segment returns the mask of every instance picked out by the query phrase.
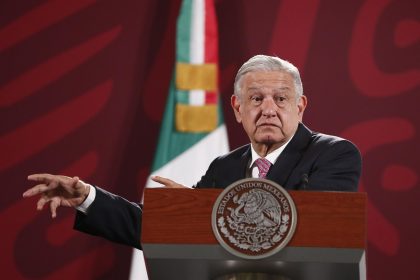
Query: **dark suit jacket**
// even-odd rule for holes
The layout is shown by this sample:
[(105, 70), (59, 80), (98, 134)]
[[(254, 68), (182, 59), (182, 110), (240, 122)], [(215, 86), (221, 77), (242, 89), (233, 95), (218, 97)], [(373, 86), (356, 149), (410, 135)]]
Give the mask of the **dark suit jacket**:
[[(361, 170), (361, 157), (359, 152), (355, 145), (344, 139), (334, 136), (313, 132), (302, 124), (299, 124), (297, 131), (292, 139), (281, 154), (274, 165), (270, 169), (267, 175), (267, 179), (274, 181), (286, 189), (291, 190), (303, 190), (352, 191), (357, 191)], [(250, 143), (237, 149), (223, 156), (216, 158), (210, 165), (206, 173), (196, 185), (197, 188), (207, 187), (224, 188), (236, 181), (245, 178), (251, 157), (251, 150)]]
[[(361, 171), (361, 159), (359, 151), (351, 142), (338, 137), (312, 132), (301, 123), (296, 133), (276, 162), (270, 169), (266, 178), (274, 181), (289, 190), (303, 189), (308, 190), (346, 191), (356, 191)], [(140, 249), (141, 215), (141, 207), (122, 198), (96, 187), (97, 191), (96, 197), (89, 209), (88, 215), (77, 212), (74, 229), (91, 234), (101, 236), (109, 240), (135, 247)], [(245, 178), (251, 154), (250, 145), (248, 144), (214, 160), (210, 165), (206, 173), (197, 184), (197, 188), (211, 187), (224, 188), (236, 181)]]

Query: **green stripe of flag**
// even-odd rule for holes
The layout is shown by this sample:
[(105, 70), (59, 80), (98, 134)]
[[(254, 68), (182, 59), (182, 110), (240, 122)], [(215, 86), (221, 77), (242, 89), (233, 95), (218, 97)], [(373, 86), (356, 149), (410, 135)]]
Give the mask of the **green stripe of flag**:
[(178, 16), (177, 28), (176, 51), (176, 61), (181, 62), (190, 63), (190, 45), (191, 29), (192, 7), (192, 0), (184, 0), (182, 3), (179, 18)]

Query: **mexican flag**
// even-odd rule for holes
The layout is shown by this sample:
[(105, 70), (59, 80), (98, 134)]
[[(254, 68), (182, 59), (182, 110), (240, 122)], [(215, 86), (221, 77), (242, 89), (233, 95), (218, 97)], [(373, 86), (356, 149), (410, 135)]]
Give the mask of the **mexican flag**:
[[(177, 24), (176, 57), (174, 68), (174, 74), (171, 82), (156, 153), (152, 167), (152, 176), (156, 175), (167, 178), (187, 186), (193, 186), (204, 174), (212, 160), (229, 151), (226, 128), (224, 124), (218, 87), (218, 43), (217, 24), (213, 0), (183, 0)], [(130, 279), (146, 279), (143, 256), (141, 251), (135, 250), (133, 255)], [(145, 187), (155, 187), (159, 185), (149, 179)]]

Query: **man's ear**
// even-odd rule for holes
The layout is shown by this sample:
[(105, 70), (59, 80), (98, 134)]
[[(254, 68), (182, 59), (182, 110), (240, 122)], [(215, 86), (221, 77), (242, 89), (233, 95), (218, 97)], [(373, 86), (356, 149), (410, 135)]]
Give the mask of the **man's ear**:
[(303, 114), (307, 105), (307, 97), (304, 95), (303, 95), (299, 98), (298, 102), (297, 107), (298, 105), (298, 115), (300, 119), (301, 122), (303, 118)]
[(234, 112), (235, 116), (235, 117), (238, 123), (241, 123), (242, 121), (241, 115), (240, 112), (240, 102), (237, 96), (236, 95), (232, 95), (231, 98), (231, 106)]

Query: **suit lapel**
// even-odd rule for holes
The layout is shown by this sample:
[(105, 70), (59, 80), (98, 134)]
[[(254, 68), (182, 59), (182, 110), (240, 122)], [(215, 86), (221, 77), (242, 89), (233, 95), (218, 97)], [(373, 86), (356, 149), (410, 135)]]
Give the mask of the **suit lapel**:
[(274, 165), (269, 171), (266, 178), (276, 182), (285, 188), (287, 188), (287, 181), (290, 175), (301, 159), (303, 154), (311, 140), (311, 136), (312, 132), (306, 127), (301, 123), (300, 123), (296, 132), (292, 139), (284, 150), (279, 157)]
[(236, 173), (235, 171), (235, 178), (237, 178), (236, 180), (242, 179), (247, 177), (248, 169), (248, 165), (251, 158), (251, 144), (249, 144), (248, 147), (241, 156), (240, 161), (240, 169), (239, 167)]
[(250, 144), (244, 146), (241, 152), (234, 158), (232, 162), (221, 171), (222, 176), (219, 177), (221, 181), (217, 183), (220, 186), (226, 187), (231, 184), (241, 179), (243, 179), (247, 177), (248, 164), (251, 157), (251, 150)]

